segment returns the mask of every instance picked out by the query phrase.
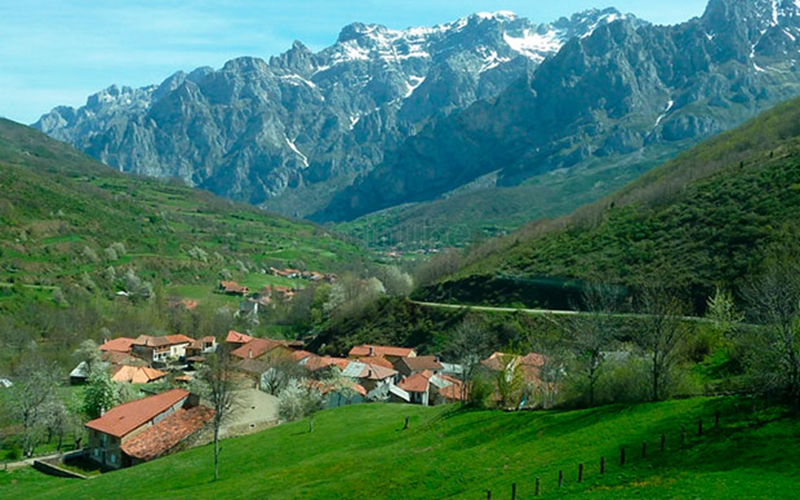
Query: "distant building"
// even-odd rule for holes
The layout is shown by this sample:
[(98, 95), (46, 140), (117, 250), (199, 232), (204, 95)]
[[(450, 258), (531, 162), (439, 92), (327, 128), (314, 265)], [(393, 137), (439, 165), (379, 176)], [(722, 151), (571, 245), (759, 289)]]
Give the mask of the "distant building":
[(186, 355), (186, 348), (195, 342), (195, 340), (182, 334), (157, 337), (142, 335), (136, 338), (132, 344), (132, 350), (134, 354), (152, 362), (165, 362), (170, 359), (183, 359)]
[(219, 292), (229, 295), (245, 296), (249, 294), (249, 291), (248, 287), (240, 285), (234, 281), (220, 281), (218, 288)]
[(378, 356), (384, 357), (393, 364), (397, 362), (400, 358), (407, 357), (413, 357), (417, 355), (416, 351), (411, 348), (384, 346), (365, 344), (363, 345), (355, 346), (349, 351), (348, 356), (351, 358), (356, 358)]

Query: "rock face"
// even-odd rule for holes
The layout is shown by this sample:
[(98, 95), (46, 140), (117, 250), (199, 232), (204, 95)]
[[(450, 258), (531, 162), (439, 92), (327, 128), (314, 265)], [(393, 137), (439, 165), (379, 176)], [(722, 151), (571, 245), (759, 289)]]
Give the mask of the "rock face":
[(703, 16), (675, 26), (652, 26), (626, 17), (596, 28), (589, 36), (571, 38), (556, 55), (543, 61), (526, 82), (513, 83), (497, 97), (474, 102), (467, 110), (431, 123), (386, 156), (384, 162), (337, 195), (327, 208), (313, 215), (316, 220), (348, 220), (379, 209), (410, 202), (431, 200), (494, 171), (500, 186), (513, 186), (539, 174), (565, 169), (574, 171), (599, 162), (635, 164), (653, 151), (679, 151), (710, 135), (732, 127), (783, 100), (800, 95), (800, 74), (796, 65), (800, 54), (800, 4), (792, 0), (711, 0)]
[(386, 155), (423, 130), (481, 100), (497, 97), (515, 81), (527, 81), (533, 71), (571, 40), (579, 40), (620, 19), (633, 28), (645, 23), (611, 9), (588, 11), (541, 26), (507, 12), (477, 14), (445, 25), (396, 31), (377, 25), (355, 24), (345, 27), (334, 45), (315, 54), (298, 41), (286, 52), (268, 61), (248, 56), (230, 61), (221, 69), (199, 68), (188, 74), (179, 71), (160, 84), (137, 89), (113, 86), (93, 95), (82, 108), (57, 107), (33, 125), (39, 130), (71, 144), (121, 171), (160, 177), (174, 177), (225, 196), (303, 216), (324, 208), (338, 191), (385, 162)]

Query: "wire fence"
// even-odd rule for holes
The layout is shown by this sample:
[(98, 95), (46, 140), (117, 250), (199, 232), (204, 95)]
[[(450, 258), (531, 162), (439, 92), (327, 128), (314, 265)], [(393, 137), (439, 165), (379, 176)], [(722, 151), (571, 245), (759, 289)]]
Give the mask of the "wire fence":
[[(687, 441), (690, 437), (700, 438), (720, 429), (723, 424), (722, 414), (720, 410), (716, 410), (706, 421), (702, 416), (698, 418), (691, 428), (687, 429), (685, 425), (671, 433), (662, 433), (649, 441), (645, 440), (640, 443), (626, 444), (620, 447), (618, 455), (612, 457), (600, 456), (591, 461), (582, 461), (577, 463), (574, 469), (566, 472), (570, 477), (565, 476), (565, 469), (559, 469), (557, 476), (544, 477), (535, 476), (532, 486), (532, 491), (525, 491), (526, 499), (532, 495), (536, 497), (545, 496), (545, 484), (553, 486), (547, 492), (558, 491), (565, 487), (565, 482), (573, 480), (577, 483), (583, 483), (586, 479), (588, 474), (596, 472), (601, 479), (608, 473), (610, 467), (616, 465), (621, 469), (635, 461), (643, 462), (655, 455), (662, 456), (671, 451), (680, 451), (686, 449)], [(517, 483), (511, 483), (510, 488), (510, 496), (511, 500), (517, 500), (519, 494), (523, 494)], [(737, 405), (727, 416), (727, 421), (733, 422), (735, 417), (741, 410)], [(492, 490), (486, 490), (486, 500), (492, 500), (493, 496)], [(678, 446), (669, 447), (670, 438), (674, 438)], [(495, 496), (495, 500), (509, 497)]]

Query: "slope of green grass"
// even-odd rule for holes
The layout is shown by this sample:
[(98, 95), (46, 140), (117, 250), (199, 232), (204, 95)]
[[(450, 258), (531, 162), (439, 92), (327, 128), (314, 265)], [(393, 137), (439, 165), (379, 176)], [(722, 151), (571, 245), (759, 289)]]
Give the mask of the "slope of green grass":
[(719, 283), (735, 287), (758, 271), (769, 248), (792, 239), (800, 229), (800, 99), (779, 106), (735, 130), (711, 139), (650, 172), (612, 196), (578, 210), (570, 217), (556, 221), (538, 221), (517, 233), (502, 240), (495, 240), (474, 251), (463, 269), (420, 294), (430, 300), (443, 300), (450, 297), (458, 301), (501, 304), (528, 303), (537, 290), (524, 287), (526, 281), (544, 277), (566, 279), (592, 279), (597, 276), (633, 286), (659, 268), (668, 272), (671, 280), (688, 284), (696, 304), (702, 304), (710, 290)]
[[(0, 120), (0, 253), (0, 283), (18, 282), (30, 285), (63, 286), (77, 281), (86, 273), (96, 281), (108, 266), (134, 267), (144, 277), (167, 287), (175, 285), (198, 285), (213, 287), (221, 270), (226, 268), (239, 273), (237, 279), (258, 284), (265, 281), (254, 270), (272, 265), (298, 267), (328, 272), (363, 257), (359, 249), (318, 226), (263, 212), (253, 207), (234, 203), (179, 184), (123, 175), (34, 130), (6, 120)], [(118, 259), (107, 259), (103, 251), (115, 242), (124, 243), (128, 254)], [(239, 271), (241, 261), (251, 272)]]
[[(747, 418), (731, 416), (732, 402), (724, 400), (698, 399), (652, 404), (605, 407), (591, 410), (511, 413), (395, 405), (362, 405), (319, 413), (313, 434), (307, 433), (307, 421), (284, 425), (255, 435), (224, 441), (220, 481), (212, 482), (212, 451), (206, 446), (85, 482), (38, 476), (27, 470), (0, 473), (0, 484), (4, 498), (237, 498), (313, 499), (378, 498), (393, 499), (485, 498), (487, 488), (494, 492), (493, 498), (509, 498), (511, 483), (518, 483), (520, 498), (532, 498), (535, 478), (540, 476), (544, 498), (602, 497), (610, 498), (795, 498), (800, 479), (796, 464), (800, 456), (799, 422), (796, 417), (780, 411), (762, 412)], [(698, 438), (693, 431), (699, 416), (707, 417), (705, 434)], [(722, 428), (714, 430), (711, 417), (717, 408), (723, 408)], [(620, 468), (618, 460), (621, 445), (628, 449), (628, 463)], [(585, 463), (584, 483), (576, 483), (578, 463)], [(684, 449), (680, 449), (680, 426), (689, 429)], [(606, 475), (599, 476), (599, 457), (607, 457)], [(565, 488), (557, 490), (558, 470), (565, 471)], [(666, 452), (659, 452), (660, 434), (668, 436)], [(648, 441), (648, 459), (641, 459), (641, 442)], [(402, 431), (404, 416), (410, 416), (410, 430)]]

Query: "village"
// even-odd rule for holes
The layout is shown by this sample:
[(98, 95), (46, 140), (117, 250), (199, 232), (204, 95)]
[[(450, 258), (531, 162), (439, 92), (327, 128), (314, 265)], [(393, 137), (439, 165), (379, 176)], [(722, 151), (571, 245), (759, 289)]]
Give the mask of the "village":
[[(304, 342), (279, 339), (257, 338), (232, 330), (222, 340), (209, 336), (197, 339), (182, 335), (123, 337), (108, 339), (98, 347), (102, 366), (116, 383), (137, 385), (142, 391), (156, 393), (104, 410), (101, 416), (85, 424), (90, 439), (76, 455), (93, 462), (104, 471), (128, 467), (209, 442), (209, 424), (214, 416), (214, 410), (192, 388), (197, 373), (209, 355), (226, 356), (232, 367), (240, 403), (232, 419), (220, 430), (223, 438), (253, 433), (286, 421), (280, 410), (280, 391), (291, 380), (320, 395), (323, 402), (320, 409), (359, 404), (396, 403), (429, 406), (462, 402), (468, 399), (464, 376), (473, 368), (444, 361), (433, 355), (420, 355), (414, 348), (376, 345), (359, 345), (352, 347), (345, 357), (319, 355), (306, 350)], [(527, 384), (540, 385), (539, 373), (545, 358), (534, 353), (523, 356), (497, 353), (479, 362), (476, 368), (509, 381), (515, 373), (522, 373)], [(87, 361), (82, 361), (69, 375), (71, 385), (86, 384), (90, 371)]]

